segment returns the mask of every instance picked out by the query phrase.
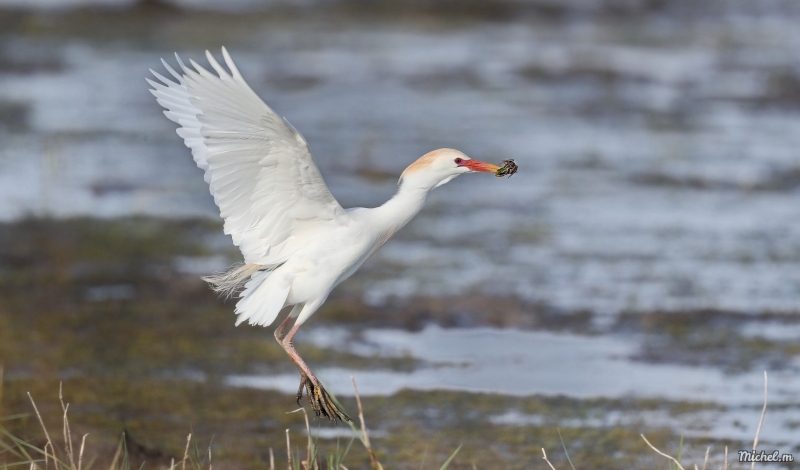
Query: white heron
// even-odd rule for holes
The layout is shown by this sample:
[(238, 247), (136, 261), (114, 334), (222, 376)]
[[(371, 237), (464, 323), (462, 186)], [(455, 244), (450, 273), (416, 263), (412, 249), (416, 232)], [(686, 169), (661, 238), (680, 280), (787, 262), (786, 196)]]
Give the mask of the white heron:
[[(315, 413), (332, 419), (350, 420), (334, 402), (293, 346), (292, 340), (298, 329), (325, 301), (333, 288), (350, 276), (392, 236), (420, 211), (430, 191), (465, 173), (482, 172), (509, 174), (517, 169), (512, 163), (503, 167), (475, 160), (456, 150), (440, 149), (427, 153), (406, 168), (400, 178), (397, 194), (380, 207), (343, 209), (329, 191), (313, 159), (306, 141), (290, 124), (266, 105), (248, 85), (223, 46), (222, 51), (228, 72), (206, 50), (206, 56), (217, 76), (191, 60), (192, 70), (176, 56), (183, 73), (178, 73), (162, 59), (162, 63), (177, 82), (150, 70), (161, 83), (148, 79), (153, 94), (169, 119), (179, 124), (177, 132), (191, 150), (195, 162), (205, 173), (204, 177), (224, 220), (224, 231), (241, 250), (245, 262), (225, 272), (204, 278), (215, 291), (228, 295), (240, 293), (235, 311), (238, 325), (247, 320), (251, 325), (270, 326), (284, 307), (294, 306), (275, 331), (275, 337), (299, 370), (301, 378), (297, 399), (299, 405), (304, 389)], [(287, 334), (283, 334), (293, 318), (295, 323)]]

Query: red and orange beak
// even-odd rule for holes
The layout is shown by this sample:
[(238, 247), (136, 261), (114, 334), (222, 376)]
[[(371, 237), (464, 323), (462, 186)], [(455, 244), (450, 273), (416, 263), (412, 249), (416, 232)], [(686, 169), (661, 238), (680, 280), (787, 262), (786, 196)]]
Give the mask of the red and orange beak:
[(463, 166), (469, 169), (474, 172), (485, 172), (496, 173), (500, 167), (496, 165), (479, 161), (480, 160), (471, 159), (467, 160), (463, 160), (459, 166)]

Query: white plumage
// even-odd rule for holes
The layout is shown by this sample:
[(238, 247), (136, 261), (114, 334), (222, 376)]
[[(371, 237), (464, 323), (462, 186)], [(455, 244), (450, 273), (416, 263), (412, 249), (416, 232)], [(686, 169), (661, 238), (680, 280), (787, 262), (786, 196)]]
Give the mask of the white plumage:
[[(204, 176), (224, 221), (224, 230), (241, 250), (246, 264), (225, 273), (207, 278), (218, 291), (230, 293), (242, 287), (236, 307), (237, 321), (266, 326), (272, 323), (285, 306), (295, 306), (276, 330), (275, 336), (301, 371), (301, 392), (304, 386), (315, 411), (331, 418), (349, 419), (329, 398), (324, 389), (290, 343), (298, 327), (322, 305), (333, 288), (349, 276), (420, 210), (430, 190), (461, 174), (475, 171), (496, 172), (499, 167), (471, 159), (457, 150), (441, 149), (428, 153), (410, 165), (403, 173), (397, 194), (382, 206), (372, 209), (359, 208), (344, 210), (330, 193), (313, 159), (306, 141), (297, 131), (263, 102), (247, 84), (224, 47), (222, 52), (228, 73), (207, 50), (206, 56), (216, 75), (192, 61), (190, 69), (176, 56), (183, 73), (179, 73), (161, 60), (176, 82), (150, 70), (161, 83), (148, 79), (153, 94), (169, 119), (179, 124), (177, 131), (191, 151), (196, 164), (205, 172)], [(293, 328), (285, 337), (283, 333), (291, 318), (296, 318)]]
[(292, 234), (309, 226), (336, 222), (344, 215), (344, 211), (328, 190), (302, 136), (283, 120), (256, 95), (244, 80), (225, 49), (222, 54), (232, 74), (227, 73), (207, 51), (206, 56), (219, 77), (212, 74), (192, 61), (195, 72), (178, 60), (185, 75), (179, 75), (164, 61), (166, 68), (179, 82), (175, 83), (153, 72), (165, 85), (148, 80), (159, 103), (166, 108), (165, 115), (181, 126), (177, 132), (192, 151), (195, 162), (205, 173), (205, 179), (225, 221), (224, 231), (242, 251), (245, 262), (270, 266), (286, 261), (299, 242)]

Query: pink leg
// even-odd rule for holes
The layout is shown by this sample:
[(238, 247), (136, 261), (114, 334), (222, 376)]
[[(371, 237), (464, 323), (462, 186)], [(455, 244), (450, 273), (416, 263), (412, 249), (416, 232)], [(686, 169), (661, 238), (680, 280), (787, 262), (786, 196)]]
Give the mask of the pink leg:
[(292, 319), (291, 315), (287, 315), (287, 316), (279, 325), (275, 330), (274, 335), (277, 341), (278, 341), (280, 345), (284, 337), (284, 332), (286, 328)]
[(305, 388), (311, 406), (314, 410), (317, 416), (322, 415), (332, 420), (352, 421), (335, 403), (305, 362), (296, 351), (293, 345), (293, 338), (300, 325), (294, 325), (286, 336), (283, 334), (285, 329), (293, 317), (288, 316), (278, 327), (275, 331), (275, 338), (286, 352), (292, 361), (299, 369), (301, 376), (301, 380), (297, 395), (297, 402), (299, 406)]

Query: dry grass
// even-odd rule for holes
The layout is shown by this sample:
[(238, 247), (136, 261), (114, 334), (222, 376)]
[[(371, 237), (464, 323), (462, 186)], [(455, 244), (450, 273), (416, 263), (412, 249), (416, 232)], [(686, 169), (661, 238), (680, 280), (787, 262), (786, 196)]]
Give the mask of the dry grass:
[[(84, 458), (88, 434), (84, 434), (80, 439), (80, 445), (76, 446), (76, 440), (72, 433), (69, 420), (69, 404), (64, 402), (61, 384), (59, 390), (59, 400), (63, 414), (62, 419), (62, 427), (63, 441), (56, 445), (31, 394), (28, 394), (33, 411), (38, 420), (46, 443), (39, 447), (16, 436), (9, 432), (2, 426), (2, 422), (22, 417), (22, 415), (0, 418), (0, 469), (4, 470), (26, 467), (30, 470), (77, 470), (90, 470), (96, 462), (94, 458), (84, 466)], [(349, 470), (343, 463), (356, 437), (360, 440), (368, 455), (370, 465), (373, 470), (384, 470), (382, 464), (378, 461), (372, 448), (355, 379), (351, 376), (358, 406), (360, 428), (349, 422), (354, 434), (346, 448), (342, 449), (338, 444), (335, 451), (329, 453), (323, 462), (325, 470)], [(317, 443), (312, 434), (309, 419), (304, 407), (288, 413), (303, 412), (307, 432), (306, 453), (305, 458), (301, 458), (299, 453), (293, 453), (289, 429), (286, 430), (286, 446), (288, 470), (321, 470)], [(186, 470), (188, 464), (190, 470), (213, 470), (211, 444), (206, 450), (201, 451), (190, 433), (187, 437), (183, 458), (177, 462), (173, 458), (167, 470)], [(113, 457), (107, 466), (108, 470), (131, 470), (124, 432), (120, 437)], [(450, 456), (439, 469), (446, 470), (459, 451), (460, 446)], [(275, 470), (275, 461), (273, 448), (269, 448), (269, 469)], [(2, 368), (0, 364), (0, 399), (2, 396)]]
[[(29, 392), (28, 396), (33, 412), (41, 428), (44, 444), (38, 446), (17, 437), (6, 430), (2, 425), (3, 421), (20, 418), (21, 414), (0, 419), (0, 470), (6, 470), (19, 467), (26, 467), (30, 470), (89, 470), (98, 466), (106, 467), (110, 470), (131, 470), (125, 434), (121, 435), (112, 458), (101, 465), (93, 458), (87, 461), (86, 457), (88, 433), (76, 438), (72, 432), (69, 420), (69, 404), (64, 401), (62, 390), (60, 385), (58, 396), (62, 414), (62, 428), (59, 435), (50, 433), (35, 401)], [(286, 429), (286, 459), (289, 470), (348, 470), (345, 461), (354, 441), (358, 439), (365, 450), (372, 470), (383, 470), (383, 465), (379, 462), (373, 449), (366, 423), (359, 392), (354, 377), (351, 376), (358, 408), (359, 424), (349, 423), (354, 435), (344, 449), (337, 444), (336, 449), (321, 460), (317, 441), (312, 434), (309, 418), (304, 407), (288, 413), (303, 413), (307, 435), (304, 457), (298, 449), (293, 452), (290, 432)], [(175, 470), (212, 470), (212, 448), (200, 449), (189, 433), (181, 460), (172, 459), (167, 470)], [(657, 449), (642, 433), (644, 443), (657, 454), (669, 460), (670, 468), (684, 470), (689, 468), (708, 470), (711, 448), (707, 449), (701, 466), (697, 464), (687, 468), (681, 461), (682, 440), (676, 457)], [(757, 450), (759, 438), (767, 407), (768, 384), (766, 371), (764, 377), (764, 403), (753, 443), (753, 451)], [(726, 446), (722, 458), (721, 470), (729, 470), (728, 449)], [(446, 470), (459, 452), (460, 446), (449, 457), (439, 469)], [(269, 469), (275, 470), (276, 466), (274, 450), (269, 448)], [(550, 470), (557, 470), (548, 458), (544, 448), (542, 448), (543, 459)], [(561, 442), (571, 469), (575, 470), (566, 447), (562, 438)], [(0, 398), (2, 395), (2, 379), (3, 369), (0, 365)]]
[[(23, 417), (19, 415), (0, 418), (0, 470), (7, 470), (19, 467), (26, 467), (30, 470), (68, 470), (90, 470), (96, 463), (96, 456), (87, 462), (85, 457), (88, 433), (77, 439), (73, 436), (69, 420), (69, 403), (64, 402), (62, 388), (60, 385), (58, 396), (62, 414), (61, 441), (56, 442), (48, 429), (32, 395), (27, 393), (33, 413), (38, 421), (44, 438), (44, 444), (38, 446), (17, 437), (3, 428), (3, 422)], [(358, 410), (359, 426), (349, 421), (353, 436), (346, 447), (342, 448), (337, 444), (335, 451), (329, 452), (320, 465), (320, 453), (311, 429), (309, 418), (304, 407), (288, 413), (303, 413), (307, 435), (305, 456), (301, 458), (299, 450), (293, 453), (290, 432), (286, 429), (286, 446), (288, 470), (349, 470), (344, 462), (356, 437), (360, 441), (367, 454), (371, 470), (383, 470), (383, 466), (378, 460), (371, 443), (355, 378), (351, 376)], [(179, 461), (171, 460), (168, 470), (186, 470), (187, 464), (191, 470), (212, 470), (212, 448), (200, 449), (189, 433), (182, 457)], [(120, 437), (112, 458), (104, 464), (110, 470), (131, 470), (131, 462), (129, 458), (126, 437), (124, 432)], [(676, 457), (659, 450), (641, 433), (644, 443), (657, 454), (669, 460), (671, 469), (687, 469), (681, 462), (682, 440)], [(759, 438), (767, 408), (768, 386), (766, 371), (764, 377), (764, 403), (752, 447), (753, 451), (757, 450)], [(708, 469), (711, 447), (706, 450), (702, 465), (692, 465), (695, 470)], [(721, 470), (730, 470), (727, 445), (723, 452)], [(449, 457), (439, 469), (446, 470), (459, 452), (460, 446)], [(269, 448), (269, 469), (276, 470), (274, 450)], [(3, 384), (3, 367), (0, 363), (0, 406), (2, 406)], [(557, 470), (548, 458), (544, 448), (542, 448), (543, 459), (551, 470)], [(561, 443), (570, 467), (575, 470), (563, 439)], [(424, 466), (425, 454), (422, 458)], [(755, 467), (754, 461), (751, 470)]]

